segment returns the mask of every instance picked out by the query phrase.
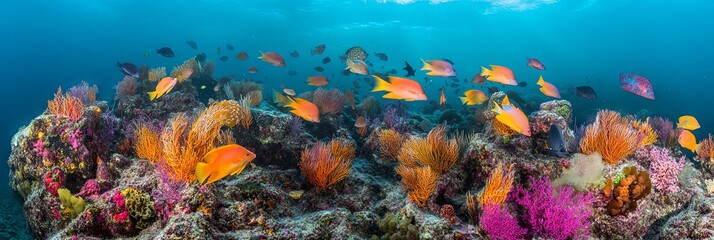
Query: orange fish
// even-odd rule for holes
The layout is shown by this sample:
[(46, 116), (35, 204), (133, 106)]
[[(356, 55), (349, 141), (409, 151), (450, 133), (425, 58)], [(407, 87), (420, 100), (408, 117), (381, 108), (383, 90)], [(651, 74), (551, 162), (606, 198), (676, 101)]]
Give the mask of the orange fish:
[(282, 106), (292, 108), (291, 113), (302, 118), (307, 121), (319, 123), (320, 122), (319, 115), (319, 111), (316, 105), (306, 100), (299, 98), (287, 97), (283, 95), (276, 91), (274, 91), (275, 102)]
[(441, 93), (440, 100), (439, 102), (442, 107), (446, 101), (446, 99), (444, 91), (444, 87), (441, 88)]
[(376, 83), (374, 88), (372, 92), (382, 91), (386, 91), (390, 93), (384, 95), (383, 98), (392, 99), (396, 99), (409, 101), (422, 100), (427, 100), (427, 97), (424, 92), (420, 84), (413, 80), (405, 78), (390, 76), (389, 77), (390, 82), (388, 82), (375, 75), (372, 76), (375, 78)]
[(363, 128), (367, 126), (367, 124), (365, 118), (363, 116), (359, 116), (356, 121), (355, 125), (354, 126), (358, 128)]
[(455, 70), (452, 64), (446, 61), (440, 60), (430, 60), (424, 61), (426, 60), (421, 59), (423, 66), (420, 70), (425, 70), (430, 72), (425, 73), (430, 76), (436, 76), (447, 77), (456, 76)]
[(233, 175), (241, 173), (244, 169), (256, 156), (256, 155), (240, 145), (234, 144), (230, 144), (212, 150), (203, 157), (203, 162), (199, 162), (196, 167), (195, 173), (197, 180), (201, 183), (210, 184), (223, 178), (229, 175)]
[(165, 94), (169, 93), (172, 89), (178, 82), (177, 78), (168, 77), (164, 77), (157, 85), (154, 92), (148, 92), (149, 96), (152, 101), (159, 98), (160, 97)]
[(688, 130), (695, 130), (699, 128), (700, 128), (700, 124), (698, 123), (697, 119), (692, 116), (688, 115), (684, 115), (686, 116), (682, 116), (678, 119), (677, 128), (682, 128)]
[(685, 130), (682, 130), (678, 138), (678, 141), (680, 145), (684, 148), (688, 149), (693, 152), (696, 152), (697, 143), (696, 142), (696, 137), (689, 130), (683, 129)]
[(307, 80), (308, 85), (313, 86), (324, 86), (329, 84), (329, 80), (324, 76), (309, 76), (308, 75)]
[(359, 60), (355, 60), (347, 59), (346, 61), (347, 67), (344, 69), (348, 69), (350, 72), (362, 75), (366, 75), (368, 74), (368, 70), (367, 66), (364, 61)]
[(486, 77), (486, 79), (492, 81), (508, 85), (514, 85), (514, 86), (518, 84), (515, 77), (513, 71), (508, 68), (501, 66), (495, 65), (491, 65), (492, 71), (484, 67), (481, 67), (481, 71), (480, 75)]
[(557, 88), (553, 85), (551, 83), (545, 82), (542, 76), (540, 76), (540, 77), (536, 84), (542, 87), (539, 89), (544, 95), (555, 98), (561, 98), (560, 94)]
[(527, 136), (531, 136), (531, 133), (528, 119), (522, 111), (512, 105), (507, 96), (505, 96), (500, 107), (496, 102), (494, 109), (492, 111), (497, 114), (495, 118), (500, 122), (506, 125), (513, 130)]
[(484, 92), (478, 90), (472, 89), (474, 90), (469, 90), (464, 93), (464, 97), (460, 97), (462, 104), (468, 105), (472, 105), (481, 104), (489, 99)]
[(281, 67), (285, 67), (285, 63), (283, 57), (280, 55), (276, 53), (272, 52), (265, 52), (265, 53), (261, 51), (261, 56), (257, 58), (265, 62), (273, 64), (275, 66)]

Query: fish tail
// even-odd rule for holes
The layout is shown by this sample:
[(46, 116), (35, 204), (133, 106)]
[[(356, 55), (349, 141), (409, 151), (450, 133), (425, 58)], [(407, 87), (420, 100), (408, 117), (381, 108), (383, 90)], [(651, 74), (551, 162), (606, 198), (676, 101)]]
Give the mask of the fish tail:
[(480, 75), (483, 76), (490, 76), (492, 73), (492, 71), (482, 66), (481, 67), (481, 71)]
[(391, 85), (390, 83), (375, 75), (372, 76), (375, 78), (375, 86), (372, 90), (371, 92), (384, 91), (388, 91), (388, 89)]
[(198, 162), (200, 163), (197, 163), (195, 172), (196, 178), (199, 182), (200, 183), (204, 183), (206, 180), (210, 175), (206, 170), (206, 168), (208, 164), (202, 162)]
[(284, 106), (290, 103), (289, 99), (285, 96), (274, 90), (273, 89), (274, 102), (279, 105), (282, 106)]
[(462, 103), (462, 104), (466, 104), (468, 101), (467, 97), (459, 97)]
[(494, 102), (494, 109), (493, 107), (492, 112), (496, 112), (494, 113), (499, 114), (503, 111), (502, 109), (498, 104)]
[(150, 98), (151, 102), (152, 101), (156, 99), (162, 95), (158, 92), (160, 91), (154, 91), (152, 92), (148, 92), (148, 94)]
[(539, 79), (536, 84), (539, 85), (540, 85), (544, 83), (544, 78), (543, 80), (542, 74), (539, 78)]
[(419, 59), (422, 61), (423, 65), (423, 67), (419, 70), (427, 70), (431, 71), (431, 65), (424, 60), (423, 59)]

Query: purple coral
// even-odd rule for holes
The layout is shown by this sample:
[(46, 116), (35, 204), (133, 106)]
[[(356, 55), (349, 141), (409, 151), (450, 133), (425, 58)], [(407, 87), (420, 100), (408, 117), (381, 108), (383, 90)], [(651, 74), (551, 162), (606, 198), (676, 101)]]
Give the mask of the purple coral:
[(49, 150), (44, 148), (44, 146), (45, 142), (41, 139), (40, 139), (33, 143), (33, 152), (44, 159), (49, 159), (50, 157), (50, 152)]
[(80, 130), (78, 129), (74, 129), (76, 130), (68, 130), (69, 132), (67, 136), (67, 142), (71, 145), (73, 149), (77, 149), (81, 144), (81, 139), (82, 139)]
[(523, 235), (527, 233), (527, 230), (518, 225), (518, 220), (511, 215), (508, 210), (502, 209), (500, 205), (490, 204), (484, 207), (480, 220), (481, 226), (490, 237), (495, 240), (506, 240), (521, 239)]
[(398, 132), (403, 133), (408, 132), (408, 127), (403, 117), (399, 113), (398, 109), (392, 105), (388, 105), (385, 110), (382, 117), (383, 122), (387, 128), (391, 128)]
[(651, 161), (649, 170), (650, 176), (656, 189), (664, 193), (673, 193), (679, 191), (679, 187), (678, 182), (679, 178), (679, 174), (684, 166), (685, 162), (685, 157), (681, 157), (678, 161), (670, 155), (670, 150), (666, 148), (652, 147), (649, 151), (650, 162)]
[(302, 119), (298, 117), (294, 116), (292, 116), (288, 122), (287, 125), (287, 130), (288, 134), (291, 138), (295, 138), (300, 136), (301, 133), (305, 131)]
[(591, 207), (594, 199), (592, 195), (588, 194), (581, 194), (574, 192), (572, 187), (568, 186), (564, 186), (554, 189), (550, 184), (548, 179), (544, 177), (537, 180), (531, 177), (531, 189), (526, 189), (519, 186), (513, 193), (516, 201), (525, 211), (521, 219), (529, 226), (530, 235), (551, 239), (569, 239), (574, 238), (578, 239), (585, 238), (589, 236), (591, 224), (589, 219), (592, 215)]

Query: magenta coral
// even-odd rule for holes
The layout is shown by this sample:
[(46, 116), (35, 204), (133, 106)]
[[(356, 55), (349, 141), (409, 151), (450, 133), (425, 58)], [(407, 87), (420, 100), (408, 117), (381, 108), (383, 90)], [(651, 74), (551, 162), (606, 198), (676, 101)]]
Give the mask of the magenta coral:
[(594, 198), (589, 194), (581, 194), (574, 192), (572, 187), (568, 186), (564, 186), (554, 189), (550, 184), (548, 179), (544, 177), (536, 180), (531, 177), (531, 189), (526, 189), (520, 186), (513, 192), (516, 202), (524, 208), (525, 212), (521, 218), (528, 225), (530, 234), (536, 237), (541, 237), (549, 239), (584, 239), (589, 236), (591, 224), (589, 219), (592, 215), (591, 209)]
[(58, 169), (53, 169), (48, 172), (44, 175), (43, 180), (45, 187), (48, 192), (54, 196), (58, 196), (58, 194), (57, 190), (62, 187), (62, 186), (64, 182), (64, 176), (62, 172)]
[(487, 204), (489, 205), (484, 206), (483, 212), (480, 218), (481, 227), (493, 240), (507, 240), (522, 239), (522, 236), (527, 233), (527, 230), (518, 225), (518, 220), (511, 215), (508, 210), (502, 209), (500, 205)]
[(67, 142), (71, 145), (73, 149), (77, 149), (81, 144), (81, 134), (79, 129), (75, 129), (74, 131), (70, 131), (67, 137)]
[(685, 162), (685, 157), (681, 157), (679, 161), (670, 155), (669, 149), (654, 146), (649, 150), (650, 164), (649, 173), (655, 187), (655, 189), (664, 193), (673, 193), (679, 191), (679, 187), (678, 182), (679, 178), (679, 174), (684, 166)]
[(93, 179), (91, 179), (86, 182), (80, 191), (78, 195), (86, 199), (86, 198), (94, 196), (100, 193), (100, 187), (98, 183)]

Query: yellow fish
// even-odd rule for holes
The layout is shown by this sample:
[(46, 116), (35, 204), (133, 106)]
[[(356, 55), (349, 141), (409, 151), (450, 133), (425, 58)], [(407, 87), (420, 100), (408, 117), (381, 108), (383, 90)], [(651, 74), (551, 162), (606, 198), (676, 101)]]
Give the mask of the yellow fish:
[(561, 96), (557, 88), (552, 84), (544, 81), (543, 77), (541, 75), (540, 77), (536, 84), (542, 87), (539, 89), (544, 95), (555, 98), (561, 98)]
[(696, 152), (696, 149), (697, 145), (695, 136), (688, 130), (684, 130), (683, 129), (678, 138), (678, 140), (679, 144), (684, 148), (688, 149), (693, 152)]
[(177, 78), (168, 77), (164, 77), (157, 85), (154, 92), (148, 92), (151, 101), (157, 99), (163, 95), (169, 93), (172, 89), (178, 82)]
[(469, 90), (464, 93), (465, 97), (460, 97), (462, 104), (468, 105), (472, 105), (481, 104), (489, 99), (485, 94), (485, 93), (479, 90)]
[(527, 136), (531, 136), (531, 133), (528, 119), (522, 111), (512, 105), (507, 96), (505, 96), (500, 107), (496, 102), (494, 109), (492, 111), (497, 114), (495, 118), (500, 122), (506, 125), (513, 130)]
[(688, 130), (695, 130), (699, 128), (700, 128), (700, 124), (698, 123), (697, 119), (692, 116), (688, 115), (684, 115), (686, 116), (681, 116), (678, 123), (677, 124), (677, 128), (682, 128)]
[(256, 156), (256, 155), (240, 145), (234, 144), (228, 145), (213, 149), (204, 156), (203, 161), (197, 164), (195, 172), (196, 177), (199, 182), (209, 184), (219, 180), (229, 175), (233, 175), (241, 173), (244, 169)]

